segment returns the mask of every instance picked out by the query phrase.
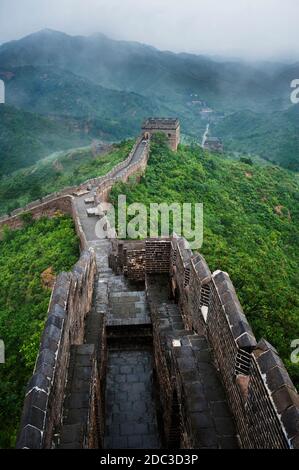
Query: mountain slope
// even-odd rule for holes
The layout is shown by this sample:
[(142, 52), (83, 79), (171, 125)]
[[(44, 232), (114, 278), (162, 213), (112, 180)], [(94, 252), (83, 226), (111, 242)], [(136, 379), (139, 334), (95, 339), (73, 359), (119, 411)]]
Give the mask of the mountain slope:
[(6, 83), (6, 103), (31, 111), (47, 115), (70, 116), (79, 118), (84, 117), (120, 120), (124, 122), (129, 119), (133, 122), (138, 122), (149, 113), (155, 113), (158, 109), (151, 100), (135, 93), (130, 93), (107, 89), (88, 80), (78, 76), (69, 71), (48, 66), (40, 67), (25, 66), (10, 70), (14, 76)]
[(89, 139), (82, 133), (73, 131), (64, 123), (51, 120), (33, 113), (26, 112), (6, 105), (0, 105), (0, 175), (10, 173), (18, 169), (32, 164), (43, 157), (54, 151), (79, 146), (88, 143)]
[(295, 105), (284, 111), (272, 113), (255, 113), (251, 111), (241, 111), (233, 114), (220, 121), (214, 126), (212, 126), (212, 131), (224, 140), (226, 149), (247, 153), (257, 154), (269, 160), (292, 170), (299, 171), (299, 106)]
[(69, 36), (63, 33), (49, 30), (44, 30), (19, 40), (5, 44), (0, 47), (0, 69), (7, 70), (17, 67), (30, 65), (35, 66), (50, 66), (64, 69), (89, 79), (105, 87), (141, 93), (148, 96), (157, 95), (171, 102), (179, 97), (185, 97), (192, 93), (199, 93), (214, 105), (218, 104), (220, 108), (235, 109), (242, 104), (260, 108), (263, 103), (272, 101), (274, 96), (283, 99), (288, 95), (290, 80), (294, 78), (292, 68), (289, 72), (289, 66), (274, 72), (267, 67), (258, 67), (239, 62), (216, 62), (206, 57), (187, 54), (178, 54), (160, 51), (152, 47), (137, 43), (113, 40), (99, 34), (88, 37), (76, 36)]
[(159, 113), (159, 107), (151, 100), (134, 93), (129, 93), (106, 89), (68, 71), (57, 69), (53, 72), (52, 67), (37, 67), (28, 66), (12, 69), (10, 78), (6, 84), (6, 104), (0, 106), (0, 175), (29, 165), (55, 151), (81, 146), (91, 142), (93, 138), (108, 141), (113, 141), (134, 136), (139, 133), (141, 123), (147, 116)]
[(22, 207), (32, 201), (70, 186), (78, 185), (88, 179), (103, 175), (109, 172), (114, 166), (127, 157), (131, 150), (133, 145), (132, 141), (125, 141), (119, 144), (109, 145), (99, 155), (95, 155), (91, 146), (65, 151), (56, 152), (44, 159), (40, 160), (34, 165), (14, 172), (14, 174), (6, 176), (0, 180), (0, 216), (6, 214), (19, 207)]
[[(208, 120), (216, 124), (215, 131), (223, 136), (225, 148), (232, 150), (253, 151), (295, 170), (299, 161), (296, 138), (293, 133), (297, 128), (297, 114), (290, 110), (290, 83), (299, 73), (299, 64), (247, 64), (241, 61), (216, 61), (206, 57), (189, 54), (176, 54), (137, 43), (113, 40), (99, 34), (88, 37), (73, 36), (50, 30), (44, 30), (0, 46), (0, 76), (6, 83), (8, 104), (27, 110), (66, 120), (72, 126), (78, 126), (91, 136), (98, 136), (105, 140), (116, 140), (135, 135), (139, 132), (141, 122), (146, 115), (172, 115), (181, 118), (182, 132), (189, 138), (200, 141)], [(262, 123), (273, 119), (277, 121), (273, 134), (278, 145), (267, 148), (272, 130)], [(238, 131), (245, 121), (248, 127), (244, 135)], [(287, 123), (279, 129), (280, 122)], [(219, 123), (219, 117), (227, 118)]]

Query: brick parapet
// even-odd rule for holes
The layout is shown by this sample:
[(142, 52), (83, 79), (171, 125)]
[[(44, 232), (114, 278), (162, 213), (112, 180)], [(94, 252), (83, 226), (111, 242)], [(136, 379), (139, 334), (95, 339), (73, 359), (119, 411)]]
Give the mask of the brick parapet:
[(33, 375), (27, 387), (21, 423), (21, 428), (16, 448), (51, 448), (53, 444), (55, 431), (61, 426), (62, 411), (71, 345), (83, 343), (84, 335), (84, 320), (91, 306), (94, 282), (96, 271), (96, 259), (93, 251), (82, 252), (81, 257), (71, 273), (61, 273), (57, 279), (51, 297), (46, 325), (42, 336), (40, 348)]

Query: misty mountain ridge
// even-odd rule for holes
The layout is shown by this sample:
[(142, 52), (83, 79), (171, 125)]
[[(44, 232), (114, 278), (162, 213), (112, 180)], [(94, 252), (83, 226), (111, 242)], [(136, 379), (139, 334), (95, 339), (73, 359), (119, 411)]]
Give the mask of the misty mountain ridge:
[(288, 94), (290, 81), (294, 78), (293, 66), (286, 65), (275, 73), (266, 66), (257, 67), (242, 62), (228, 61), (220, 63), (201, 55), (161, 51), (153, 47), (135, 42), (120, 41), (109, 38), (101, 33), (90, 36), (70, 36), (64, 33), (50, 30), (43, 30), (19, 40), (10, 42), (0, 47), (0, 68), (18, 67), (27, 65), (38, 66), (55, 66), (75, 73), (108, 88), (135, 92), (147, 95), (163, 95), (170, 101), (178, 95), (185, 96), (193, 92), (205, 93), (204, 99), (219, 100), (219, 109), (229, 107), (228, 97), (238, 99), (234, 106), (239, 103), (252, 101), (250, 108), (259, 106), (261, 98), (264, 102), (271, 100), (276, 89), (282, 97)]
[[(142, 120), (149, 115), (174, 115), (180, 117), (183, 133), (199, 142), (208, 121), (212, 132), (219, 132), (230, 150), (239, 150), (238, 137), (243, 143), (243, 152), (265, 153), (265, 142), (269, 145), (267, 158), (275, 154), (274, 161), (291, 168), (298, 168), (299, 143), (291, 136), (295, 123), (286, 118), (284, 113), (290, 108), (290, 82), (299, 75), (299, 64), (288, 64), (263, 62), (251, 64), (243, 61), (227, 60), (217, 61), (202, 55), (164, 51), (136, 42), (113, 40), (99, 32), (90, 36), (73, 36), (57, 31), (46, 29), (0, 46), (0, 78), (6, 82), (6, 99), (8, 105), (33, 113), (83, 129), (90, 139), (97, 137), (107, 140), (117, 140), (138, 134)], [(238, 115), (245, 122), (264, 122), (267, 128), (265, 141), (261, 135), (255, 140), (256, 132), (250, 133), (242, 125), (238, 125)], [(271, 113), (289, 125), (282, 124), (279, 139), (275, 139), (277, 130), (271, 127)], [(291, 137), (293, 141), (290, 150), (293, 155), (286, 155), (285, 144)], [(291, 112), (291, 120), (297, 117)]]

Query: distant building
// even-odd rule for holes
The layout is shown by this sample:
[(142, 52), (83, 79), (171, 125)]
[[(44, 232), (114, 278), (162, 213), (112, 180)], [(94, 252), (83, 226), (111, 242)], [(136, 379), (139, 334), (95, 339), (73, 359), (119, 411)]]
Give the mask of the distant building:
[(178, 119), (174, 118), (149, 118), (143, 123), (142, 130), (144, 137), (148, 139), (154, 134), (160, 132), (164, 133), (168, 137), (169, 145), (172, 150), (176, 151), (178, 146), (180, 142), (180, 123)]
[(224, 149), (222, 140), (220, 138), (214, 137), (207, 137), (205, 140), (203, 147), (204, 149), (216, 152), (223, 152)]
[(201, 111), (201, 114), (204, 115), (211, 114), (209, 113), (214, 113), (214, 110), (212, 108), (206, 107), (207, 108), (203, 108)]

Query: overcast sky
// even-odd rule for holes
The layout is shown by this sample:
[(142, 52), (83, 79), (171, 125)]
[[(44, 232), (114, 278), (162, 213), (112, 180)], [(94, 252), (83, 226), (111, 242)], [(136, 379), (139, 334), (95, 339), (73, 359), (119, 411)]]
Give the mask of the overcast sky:
[(249, 59), (299, 58), (299, 0), (0, 0), (0, 43), (21, 37), (44, 28), (50, 28), (73, 34), (90, 34), (96, 32), (101, 32), (113, 38), (138, 41), (168, 50), (242, 57)]

